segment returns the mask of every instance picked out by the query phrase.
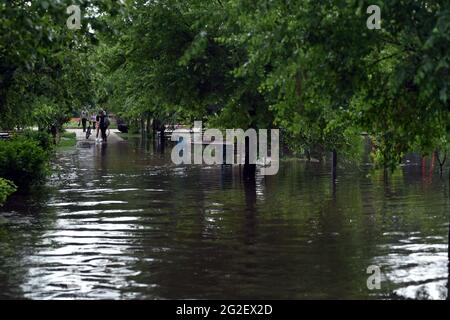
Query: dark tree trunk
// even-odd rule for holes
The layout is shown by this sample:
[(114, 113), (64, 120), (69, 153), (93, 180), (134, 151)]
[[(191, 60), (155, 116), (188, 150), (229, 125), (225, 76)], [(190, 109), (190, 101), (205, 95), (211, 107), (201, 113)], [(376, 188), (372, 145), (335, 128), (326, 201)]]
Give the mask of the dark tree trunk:
[[(0, 64), (0, 73), (2, 76), (2, 81), (0, 81), (0, 112), (1, 112), (5, 111), (3, 109), (6, 102), (6, 97), (7, 91), (12, 84), (13, 84), (13, 79), (16, 68), (15, 66), (7, 65)], [(9, 126), (8, 129), (10, 129)]]
[(145, 134), (145, 123), (144, 114), (141, 114), (140, 121), (140, 132), (143, 137)]
[(439, 164), (439, 168), (440, 176), (442, 179), (443, 171), (443, 167), (446, 161), (447, 155), (445, 152), (443, 159), (440, 158), (439, 151), (435, 151), (435, 155), (437, 159)]
[(335, 181), (337, 177), (337, 152), (338, 151), (334, 150), (332, 152), (332, 159), (331, 170), (332, 180)]
[(250, 139), (249, 137), (245, 137), (245, 161), (243, 171), (243, 175), (245, 180), (255, 179), (256, 175), (256, 164), (251, 164), (250, 161)]
[(160, 129), (160, 140), (161, 144), (164, 144), (165, 138), (165, 128), (164, 124), (161, 124)]
[(449, 189), (450, 187), (450, 169), (449, 171)]
[(147, 136), (150, 136), (151, 134), (152, 129), (151, 124), (151, 116), (150, 112), (147, 113), (146, 128), (146, 132)]
[(159, 121), (157, 119), (153, 119), (152, 128), (154, 137), (155, 135), (156, 137), (157, 130), (158, 132)]
[(164, 124), (160, 123), (159, 131), (158, 142), (157, 142), (159, 147), (158, 148), (161, 153), (163, 153), (165, 148), (165, 128)]

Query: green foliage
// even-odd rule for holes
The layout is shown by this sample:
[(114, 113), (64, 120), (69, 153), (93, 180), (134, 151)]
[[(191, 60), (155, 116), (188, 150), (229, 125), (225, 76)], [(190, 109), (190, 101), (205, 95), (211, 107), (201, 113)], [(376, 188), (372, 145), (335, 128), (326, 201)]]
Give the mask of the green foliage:
[(6, 179), (0, 178), (0, 206), (6, 201), (7, 197), (13, 193), (17, 190), (17, 188), (14, 184), (14, 183)]
[[(112, 107), (125, 118), (138, 119), (149, 113), (156, 119), (167, 119), (167, 115), (174, 115), (174, 121), (191, 123), (195, 120), (205, 120), (210, 127), (270, 128), (278, 127), (289, 137), (290, 145), (295, 150), (320, 156), (332, 150), (351, 155), (354, 151), (353, 143), (361, 131), (361, 127), (352, 125), (354, 117), (349, 108), (353, 93), (351, 85), (365, 78), (364, 65), (354, 66), (365, 58), (356, 54), (370, 54), (370, 46), (351, 55), (345, 47), (347, 42), (361, 41), (361, 47), (373, 38), (366, 34), (362, 42), (359, 38), (361, 25), (365, 26), (363, 13), (355, 14), (358, 4), (347, 1), (348, 7), (326, 1), (303, 1), (301, 5), (279, 1), (266, 1), (250, 2), (235, 0), (210, 2), (166, 0), (151, 3), (133, 2), (127, 7), (126, 14), (108, 21), (116, 33), (103, 35), (104, 44), (97, 52), (100, 58), (95, 58), (106, 63), (101, 66), (105, 96)], [(335, 54), (328, 54), (334, 48), (340, 48)], [(343, 16), (352, 17), (346, 21)], [(335, 38), (327, 37), (331, 33)]]
[[(0, 3), (0, 128), (5, 129), (35, 125), (42, 127), (55, 124), (60, 127), (71, 112), (83, 105), (91, 104), (95, 100), (92, 67), (88, 58), (92, 45), (96, 43), (95, 33), (91, 30), (100, 30), (105, 26), (91, 14), (98, 10), (110, 10), (112, 15), (122, 6), (117, 1), (107, 0), (80, 1), (61, 0), (57, 1), (4, 1)], [(82, 23), (83, 27), (80, 31), (69, 30), (66, 26), (66, 8), (72, 4), (80, 4), (83, 12)]]
[(107, 34), (101, 39), (105, 41), (98, 51), (100, 58), (95, 58), (105, 62), (101, 69), (104, 86), (103, 90), (110, 106), (123, 117), (137, 120), (149, 115), (153, 118), (165, 122), (183, 122), (192, 124), (193, 120), (215, 120), (225, 127), (267, 127), (270, 122), (270, 114), (267, 104), (257, 90), (255, 81), (237, 77), (232, 73), (239, 62), (244, 62), (245, 52), (239, 48), (220, 43), (219, 38), (229, 35), (230, 31), (225, 24), (224, 5), (219, 2), (165, 0), (147, 3), (141, 2), (131, 2), (127, 8), (125, 16), (116, 18), (109, 21), (112, 27), (116, 31), (114, 35)]
[[(351, 157), (358, 152), (359, 135), (366, 131), (375, 143), (374, 159), (380, 167), (395, 168), (407, 152), (414, 151), (429, 154), (437, 150), (447, 151), (450, 102), (450, 5), (447, 0), (426, 1), (406, 0), (375, 1), (355, 0), (308, 0), (296, 1), (274, 0), (248, 1), (241, 0), (77, 1), (85, 13), (82, 31), (76, 32), (66, 29), (64, 8), (73, 1), (12, 1), (0, 4), (0, 126), (11, 128), (17, 125), (61, 125), (74, 110), (88, 104), (99, 105), (123, 118), (135, 129), (145, 120), (154, 119), (156, 123), (191, 123), (195, 120), (204, 120), (206, 126), (224, 128), (229, 127), (280, 128), (291, 150), (319, 158), (331, 150)], [(382, 9), (382, 30), (367, 30), (366, 7), (377, 3)]]
[(348, 52), (356, 52), (366, 73), (366, 78), (351, 87), (355, 93), (352, 98), (351, 109), (357, 122), (374, 138), (377, 147), (375, 158), (380, 166), (393, 169), (398, 165), (405, 153), (415, 151), (425, 154), (431, 154), (435, 149), (446, 149), (449, 119), (449, 100), (446, 95), (449, 78), (449, 66), (446, 62), (450, 56), (450, 51), (448, 32), (450, 24), (449, 15), (450, 6), (448, 1), (424, 1), (420, 2), (412, 1), (383, 1), (382, 6), (383, 29), (374, 33), (374, 39), (367, 44), (371, 51), (362, 55), (361, 43), (350, 42), (347, 47)]
[(21, 189), (28, 189), (32, 184), (43, 182), (48, 172), (48, 166), (49, 154), (43, 148), (39, 146), (38, 142), (28, 139), (25, 137), (18, 137), (8, 141), (0, 141), (0, 176), (12, 181)]
[(33, 141), (37, 143), (39, 147), (41, 147), (44, 151), (49, 153), (49, 152), (53, 151), (54, 147), (53, 141), (51, 136), (48, 132), (44, 131), (25, 130), (22, 134), (22, 138), (25, 139)]

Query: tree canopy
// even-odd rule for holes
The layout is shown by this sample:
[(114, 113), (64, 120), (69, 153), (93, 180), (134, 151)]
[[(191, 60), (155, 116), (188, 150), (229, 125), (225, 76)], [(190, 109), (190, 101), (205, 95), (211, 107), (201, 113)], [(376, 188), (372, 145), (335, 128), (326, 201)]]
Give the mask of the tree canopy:
[[(159, 121), (192, 123), (196, 120), (203, 120), (213, 127), (267, 128), (279, 127), (292, 151), (321, 155), (332, 150), (351, 154), (361, 133), (366, 131), (376, 144), (375, 161), (385, 167), (395, 167), (407, 151), (418, 151), (424, 154), (448, 149), (449, 77), (450, 4), (445, 0), (425, 1), (406, 0), (374, 1), (352, 0), (309, 0), (295, 1), (273, 0), (250, 1), (238, 0), (163, 0), (159, 1), (125, 0), (121, 1), (74, 1), (83, 8), (82, 30), (67, 30), (65, 9), (72, 1), (12, 1), (0, 4), (0, 119), (2, 126), (29, 125), (40, 119), (53, 120), (85, 104), (104, 105), (128, 119), (152, 118)], [(366, 22), (369, 17), (366, 8), (375, 4), (381, 8), (381, 29), (367, 29)]]

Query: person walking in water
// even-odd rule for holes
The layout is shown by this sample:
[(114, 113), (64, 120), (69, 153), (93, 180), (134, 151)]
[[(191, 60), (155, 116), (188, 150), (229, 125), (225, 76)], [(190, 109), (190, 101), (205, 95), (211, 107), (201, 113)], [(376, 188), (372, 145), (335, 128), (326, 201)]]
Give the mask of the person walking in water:
[(86, 132), (86, 127), (88, 119), (88, 112), (85, 107), (81, 112), (81, 120), (83, 131), (84, 132)]
[(98, 127), (101, 133), (101, 141), (103, 142), (107, 142), (107, 138), (106, 131), (109, 125), (109, 121), (104, 110), (102, 110), (99, 112), (98, 121)]
[(97, 141), (101, 140), (99, 139), (100, 125), (99, 127), (100, 121), (100, 116), (101, 110), (99, 111), (98, 112), (95, 117), (96, 129), (96, 141)]

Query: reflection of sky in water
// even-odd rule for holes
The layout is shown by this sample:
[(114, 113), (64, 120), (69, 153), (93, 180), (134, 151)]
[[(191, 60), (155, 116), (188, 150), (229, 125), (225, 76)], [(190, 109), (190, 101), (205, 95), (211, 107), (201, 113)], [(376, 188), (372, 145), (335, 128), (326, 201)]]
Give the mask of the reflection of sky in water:
[[(130, 253), (139, 251), (139, 247), (133, 244), (134, 235), (130, 233), (144, 227), (136, 223), (140, 218), (129, 215), (142, 210), (118, 210), (87, 210), (61, 213), (52, 230), (45, 233), (39, 246), (44, 247), (33, 255), (25, 259), (24, 263), (30, 265), (26, 281), (22, 286), (26, 298), (32, 298), (36, 297), (53, 299), (77, 297), (82, 298), (133, 298), (136, 294), (123, 292), (123, 289), (134, 284), (127, 279), (137, 275), (139, 271), (133, 270), (133, 264), (138, 258), (130, 256)], [(83, 207), (123, 202), (104, 201), (97, 203), (81, 203)], [(57, 203), (58, 207), (80, 205), (80, 201), (76, 203)], [(110, 217), (107, 214), (117, 214), (117, 212), (126, 216)]]
[[(374, 264), (381, 266), (383, 275), (382, 285), (397, 288), (393, 290), (393, 294), (408, 299), (445, 299), (447, 294), (448, 256), (448, 246), (445, 242), (444, 237), (433, 236), (423, 237), (417, 236), (418, 232), (412, 232), (413, 235), (404, 239), (400, 239), (397, 244), (379, 246), (387, 250), (392, 253), (374, 259)], [(439, 243), (426, 243), (427, 240)]]

